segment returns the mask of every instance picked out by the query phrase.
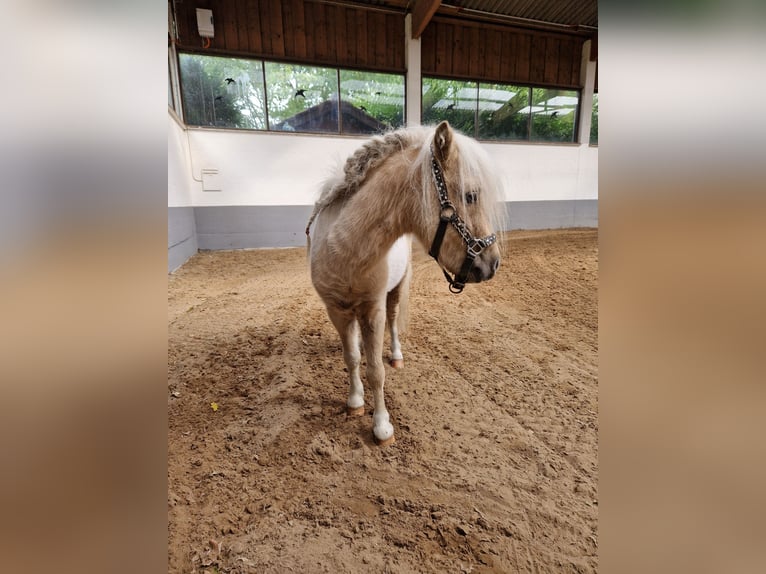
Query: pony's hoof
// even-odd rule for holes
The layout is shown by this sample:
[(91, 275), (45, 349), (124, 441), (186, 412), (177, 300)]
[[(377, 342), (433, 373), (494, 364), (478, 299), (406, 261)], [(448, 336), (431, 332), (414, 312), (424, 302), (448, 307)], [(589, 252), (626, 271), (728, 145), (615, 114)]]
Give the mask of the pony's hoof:
[(364, 406), (359, 406), (361, 407), (347, 407), (347, 416), (351, 417), (362, 416), (364, 415)]
[(383, 447), (388, 446), (394, 443), (395, 443), (395, 435), (393, 435), (388, 438), (383, 440), (381, 440), (376, 437), (375, 438), (375, 442), (378, 446)]
[(404, 367), (404, 363), (403, 359), (391, 359), (390, 363), (392, 367), (396, 369), (400, 369)]

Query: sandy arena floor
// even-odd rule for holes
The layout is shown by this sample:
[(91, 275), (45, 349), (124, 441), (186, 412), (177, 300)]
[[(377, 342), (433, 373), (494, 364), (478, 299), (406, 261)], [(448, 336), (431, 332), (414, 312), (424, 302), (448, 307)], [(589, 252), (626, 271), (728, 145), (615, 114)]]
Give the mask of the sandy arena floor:
[(313, 573), (318, 572), (596, 572), (598, 564), (597, 328), (598, 236), (595, 230), (512, 232), (505, 235), (505, 255), (496, 278), (452, 296), (436, 264), (416, 245), (409, 328), (402, 338), (405, 369), (386, 368), (386, 398), (398, 442), (386, 448), (374, 446), (371, 416), (346, 419), (347, 378), (338, 337), (310, 283), (305, 249), (210, 252), (198, 253), (168, 280), (168, 499), (169, 572)]

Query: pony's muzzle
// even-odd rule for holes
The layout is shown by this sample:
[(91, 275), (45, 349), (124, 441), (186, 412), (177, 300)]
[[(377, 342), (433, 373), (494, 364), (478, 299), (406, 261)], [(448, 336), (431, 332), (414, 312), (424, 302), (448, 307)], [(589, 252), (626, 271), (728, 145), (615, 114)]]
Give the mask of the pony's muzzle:
[(492, 257), (485, 260), (482, 258), (477, 258), (471, 270), (469, 277), (473, 282), (482, 282), (491, 279), (495, 274), (499, 267), (500, 261), (500, 257)]

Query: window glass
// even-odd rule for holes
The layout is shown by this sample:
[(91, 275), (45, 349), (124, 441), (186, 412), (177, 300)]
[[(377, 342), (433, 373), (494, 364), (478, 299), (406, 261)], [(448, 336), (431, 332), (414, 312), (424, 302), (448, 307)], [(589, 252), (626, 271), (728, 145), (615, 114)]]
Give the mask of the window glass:
[(532, 88), (532, 99), (531, 106), (527, 106), (521, 113), (531, 114), (531, 141), (573, 142), (575, 137), (574, 127), (577, 114), (578, 95), (577, 91), (539, 88)]
[(378, 133), (403, 126), (404, 122), (405, 95), (404, 76), (362, 71), (340, 70), (340, 79), (342, 132), (352, 134)]
[(443, 120), (449, 121), (450, 125), (465, 134), (471, 136), (475, 136), (475, 125), (477, 106), (477, 83), (458, 80), (448, 80), (432, 78), (422, 78), (422, 124), (435, 124)]
[(266, 129), (263, 91), (263, 75), (260, 61), (188, 54), (180, 54), (180, 76), (185, 122), (189, 125), (255, 129)]
[(266, 62), (266, 76), (269, 118), (269, 129), (279, 131), (327, 133), (339, 133), (338, 108), (338, 73), (336, 69), (315, 67), (297, 64), (289, 64), (273, 62)]
[(590, 144), (594, 145), (598, 145), (598, 94), (594, 92), (593, 96), (592, 113), (591, 121), (590, 140)]
[(528, 139), (529, 127), (529, 114), (521, 113), (529, 104), (530, 88), (526, 87), (501, 84), (488, 84), (482, 83), (479, 85), (478, 98), (479, 122), (478, 137), (482, 139), (523, 140)]

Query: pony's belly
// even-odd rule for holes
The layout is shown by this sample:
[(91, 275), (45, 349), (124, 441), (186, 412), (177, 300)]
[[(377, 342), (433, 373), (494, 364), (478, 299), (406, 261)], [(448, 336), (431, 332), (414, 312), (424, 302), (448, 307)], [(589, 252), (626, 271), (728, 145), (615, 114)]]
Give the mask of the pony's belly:
[(410, 241), (409, 237), (405, 235), (397, 239), (387, 254), (388, 276), (386, 288), (386, 293), (395, 288), (402, 280), (407, 270), (410, 254)]

